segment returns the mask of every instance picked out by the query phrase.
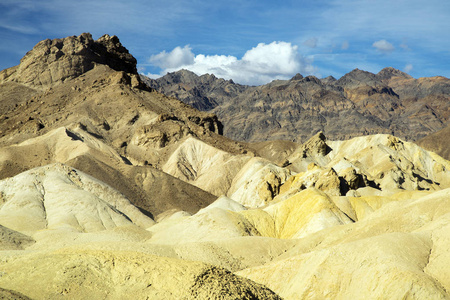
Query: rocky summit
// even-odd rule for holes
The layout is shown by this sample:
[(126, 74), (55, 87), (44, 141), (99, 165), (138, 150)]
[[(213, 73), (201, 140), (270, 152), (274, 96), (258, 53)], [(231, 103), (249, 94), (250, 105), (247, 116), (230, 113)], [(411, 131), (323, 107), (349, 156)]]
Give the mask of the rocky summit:
[[(86, 33), (78, 36), (39, 42), (16, 67), (0, 71), (0, 297), (7, 299), (297, 299), (450, 299), (450, 163), (447, 159), (448, 79), (439, 77), (416, 79), (388, 67), (377, 74), (356, 70), (339, 79), (296, 76), (287, 81), (276, 81), (261, 87), (242, 86), (210, 75), (199, 76), (184, 70), (170, 74), (156, 81), (148, 81), (137, 73), (136, 61), (116, 36), (105, 35), (96, 40)], [(233, 131), (239, 140), (260, 141), (252, 143), (232, 140)], [(416, 143), (408, 140), (425, 137)]]
[(343, 140), (358, 136), (381, 133), (391, 134), (410, 141), (418, 140), (449, 125), (450, 111), (450, 80), (441, 76), (415, 79), (405, 73), (393, 68), (386, 68), (376, 74), (356, 69), (337, 80), (331, 77), (320, 79), (313, 76), (303, 77), (300, 73), (288, 80), (276, 80), (263, 86), (244, 86), (209, 75), (198, 76), (187, 70), (170, 73), (156, 80), (142, 77), (147, 84), (158, 91), (177, 98), (201, 110), (216, 113), (225, 126), (224, 135), (239, 141), (257, 142), (280, 139), (299, 142), (304, 142), (312, 135), (320, 131), (324, 132), (330, 139)]

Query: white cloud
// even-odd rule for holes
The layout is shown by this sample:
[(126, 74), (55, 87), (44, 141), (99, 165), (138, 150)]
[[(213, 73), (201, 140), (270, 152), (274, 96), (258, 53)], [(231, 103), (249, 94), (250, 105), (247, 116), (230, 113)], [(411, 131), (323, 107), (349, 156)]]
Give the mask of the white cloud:
[(408, 73), (413, 70), (413, 65), (411, 64), (407, 64), (404, 68), (404, 72)]
[(385, 53), (392, 53), (390, 52), (394, 51), (395, 47), (390, 43), (384, 39), (377, 41), (372, 44), (372, 46), (376, 48), (379, 51)]
[(316, 48), (317, 46), (318, 39), (315, 37), (311, 37), (313, 38), (310, 38), (303, 43), (306, 46), (312, 48)]
[(168, 53), (164, 51), (156, 55), (152, 55), (149, 60), (152, 64), (161, 68), (162, 69), (178, 68), (182, 66), (193, 64), (195, 56), (192, 52), (190, 47), (187, 45), (182, 48), (178, 47), (174, 48), (171, 52)]
[[(182, 47), (177, 47), (170, 52), (164, 51), (150, 58), (150, 62), (154, 65), (160, 67), (162, 70), (159, 76), (165, 75), (166, 73), (184, 69), (192, 71), (200, 75), (210, 73), (222, 78), (228, 79), (232, 79), (236, 82), (243, 84), (257, 85), (267, 83), (275, 79), (287, 79), (299, 72), (309, 74), (315, 71), (310, 62), (298, 53), (298, 46), (285, 42), (273, 42), (269, 44), (261, 43), (255, 47), (247, 51), (241, 59), (234, 56), (194, 54), (188, 46)], [(147, 74), (153, 78), (158, 76), (154, 74)]]
[(257, 72), (263, 74), (291, 74), (299, 70), (301, 64), (300, 59), (301, 59), (298, 53), (298, 47), (285, 42), (273, 42), (270, 44), (261, 43), (246, 52), (241, 61), (246, 70)]

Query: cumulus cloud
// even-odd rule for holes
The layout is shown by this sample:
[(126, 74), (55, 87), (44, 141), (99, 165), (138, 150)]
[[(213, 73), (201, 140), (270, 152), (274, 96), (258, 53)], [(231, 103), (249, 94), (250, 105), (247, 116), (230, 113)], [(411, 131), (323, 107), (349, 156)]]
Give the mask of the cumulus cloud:
[(156, 55), (152, 55), (149, 60), (152, 64), (161, 68), (164, 69), (176, 68), (185, 65), (189, 65), (193, 63), (195, 57), (190, 48), (188, 44), (184, 48), (178, 47), (174, 48), (171, 52), (168, 53), (164, 51)]
[(200, 75), (210, 73), (222, 78), (228, 79), (232, 79), (236, 82), (243, 84), (257, 85), (267, 83), (275, 79), (287, 79), (292, 77), (296, 73), (311, 73), (314, 69), (309, 61), (299, 54), (297, 46), (286, 42), (273, 42), (269, 44), (261, 43), (246, 52), (240, 60), (236, 56), (194, 54), (189, 46), (182, 47), (177, 47), (169, 52), (164, 51), (156, 55), (151, 56), (150, 63), (163, 69), (159, 75), (149, 74), (147, 75), (153, 78), (161, 76), (169, 72), (173, 72), (182, 69), (186, 69)]
[(376, 48), (379, 51), (385, 53), (392, 53), (390, 52), (394, 51), (395, 47), (390, 43), (384, 39), (377, 41), (372, 44), (372, 46)]
[(413, 70), (413, 65), (411, 64), (407, 64), (404, 68), (404, 72), (408, 73)]

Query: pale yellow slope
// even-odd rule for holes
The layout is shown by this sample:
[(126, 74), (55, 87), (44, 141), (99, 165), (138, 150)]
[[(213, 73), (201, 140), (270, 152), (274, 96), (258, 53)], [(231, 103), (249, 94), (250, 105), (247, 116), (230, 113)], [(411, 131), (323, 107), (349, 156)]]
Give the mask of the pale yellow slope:
[(418, 199), (393, 201), (383, 206), (361, 221), (343, 226), (335, 226), (312, 235), (305, 239), (299, 240), (297, 246), (283, 255), (278, 260), (263, 266), (244, 270), (238, 273), (268, 286), (286, 299), (315, 299), (319, 298), (342, 299), (376, 299), (385, 298), (446, 299), (450, 296), (447, 292), (450, 288), (450, 275), (446, 269), (450, 262), (450, 257), (447, 253), (450, 248), (450, 189), (446, 189), (422, 197)]
[(308, 189), (278, 203), (273, 204), (264, 209), (252, 209), (233, 211), (226, 208), (232, 205), (226, 204), (221, 207), (214, 203), (192, 216), (181, 216), (177, 218), (171, 217), (149, 228), (153, 235), (151, 242), (161, 244), (174, 244), (203, 241), (209, 241), (246, 236), (261, 236), (287, 239), (304, 237), (322, 229), (353, 222), (352, 220), (337, 207), (329, 196), (324, 193), (314, 189)]
[(233, 179), (231, 186), (228, 191), (227, 195), (234, 200), (245, 206), (254, 208), (264, 206), (270, 203), (278, 193), (280, 187), (287, 179), (291, 174), (289, 170), (280, 167), (262, 158), (251, 158), (242, 168)]
[(331, 198), (324, 193), (313, 189), (307, 189), (286, 200), (271, 206), (265, 209), (272, 217), (275, 222), (275, 227), (276, 237), (281, 238), (301, 238), (323, 229), (353, 222), (332, 202)]
[[(103, 161), (115, 161), (116, 163), (123, 162), (120, 156), (114, 149), (85, 132), (77, 127), (70, 128), (60, 127), (49, 132), (45, 135), (30, 139), (18, 144), (2, 148), (0, 148), (0, 170), (7, 173), (2, 174), (1, 178), (11, 175), (15, 175), (21, 171), (38, 166), (56, 162), (64, 163), (79, 156), (88, 154)], [(16, 165), (15, 169), (10, 166)]]
[(239, 274), (265, 284), (278, 293), (285, 299), (403, 299), (407, 298), (420, 299), (445, 299), (449, 296), (439, 283), (423, 271), (427, 263), (430, 249), (430, 244), (415, 235), (399, 233), (391, 233), (382, 235), (307, 253), (264, 266), (237, 272)]
[(213, 298), (230, 299), (242, 299), (254, 297), (261, 299), (279, 299), (275, 294), (266, 288), (243, 278), (238, 277), (223, 269), (201, 263), (161, 257), (129, 251), (60, 250), (55, 252), (26, 254), (5, 262), (0, 262), (0, 266), (3, 272), (0, 278), (0, 286), (7, 289), (16, 290), (33, 299), (182, 299), (209, 299)]
[(211, 146), (193, 137), (189, 137), (173, 152), (163, 167), (163, 171), (168, 173), (182, 180), (192, 184), (217, 196), (225, 195), (230, 187), (234, 177), (239, 170), (251, 157), (243, 155), (234, 155)]
[(43, 229), (60, 229), (64, 228), (75, 231), (88, 232), (110, 229), (119, 226), (134, 224), (145, 228), (153, 225), (154, 221), (143, 214), (121, 194), (107, 185), (79, 171), (61, 164), (54, 164), (36, 168), (7, 179), (0, 181), (1, 202), (0, 211), (0, 223), (12, 229), (25, 232), (32, 232)]
[(180, 220), (180, 222), (171, 223), (169, 227), (164, 226), (158, 224), (148, 230), (154, 233), (150, 242), (160, 244), (177, 244), (191, 242), (212, 241), (245, 236), (259, 235), (258, 231), (247, 221), (245, 217), (238, 213), (218, 208), (213, 208), (205, 211), (201, 211), (190, 217)]
[[(320, 140), (322, 147), (328, 147), (328, 151), (323, 151), (319, 153), (311, 153), (304, 149), (307, 143), (298, 149), (289, 159), (291, 169), (302, 172), (296, 175), (297, 188), (316, 187), (332, 195), (373, 195), (380, 194), (387, 195), (402, 190), (437, 190), (450, 187), (450, 162), (432, 153), (421, 148), (415, 144), (403, 141), (391, 135), (379, 134), (375, 135), (358, 137), (345, 141), (326, 141)], [(371, 187), (360, 193), (357, 189)], [(323, 173), (318, 173), (320, 168)], [(292, 179), (287, 181), (292, 183)]]
[(329, 165), (335, 165), (344, 157), (351, 162), (364, 170), (373, 178), (376, 179), (382, 189), (389, 189), (402, 188), (411, 190), (424, 188), (429, 189), (436, 189), (445, 188), (450, 186), (449, 170), (450, 170), (450, 163), (444, 159), (431, 152), (427, 151), (413, 143), (406, 142), (392, 136), (379, 134), (371, 136), (359, 137), (346, 141), (327, 142), (333, 150), (329, 153), (329, 157), (332, 159)]

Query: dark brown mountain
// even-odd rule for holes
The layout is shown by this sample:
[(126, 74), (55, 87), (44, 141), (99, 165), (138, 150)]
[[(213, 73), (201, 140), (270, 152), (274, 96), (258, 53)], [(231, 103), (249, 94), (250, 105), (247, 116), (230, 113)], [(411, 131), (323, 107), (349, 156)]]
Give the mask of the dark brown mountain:
[(150, 86), (159, 92), (163, 92), (177, 98), (187, 104), (197, 109), (204, 111), (208, 111), (213, 109), (217, 106), (222, 105), (227, 99), (236, 97), (250, 87), (236, 84), (231, 80), (221, 79), (209, 74), (198, 76), (194, 73), (186, 70), (181, 70), (173, 73), (169, 73), (165, 76), (155, 81), (143, 76), (142, 79)]
[(147, 84), (161, 92), (179, 99), (199, 109), (217, 114), (224, 125), (224, 135), (234, 139), (252, 142), (281, 139), (293, 141), (302, 141), (322, 130), (329, 139), (347, 139), (356, 136), (379, 133), (390, 133), (413, 142), (443, 128), (449, 123), (450, 113), (450, 79), (443, 77), (437, 77), (414, 79), (409, 75), (393, 68), (386, 68), (376, 74), (356, 69), (337, 80), (332, 77), (321, 79), (311, 76), (304, 77), (298, 73), (290, 80), (276, 80), (268, 84), (256, 87), (239, 85), (232, 82), (217, 78), (213, 75), (198, 76), (191, 72), (184, 70), (168, 74), (156, 80), (144, 79)]

